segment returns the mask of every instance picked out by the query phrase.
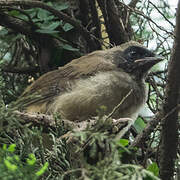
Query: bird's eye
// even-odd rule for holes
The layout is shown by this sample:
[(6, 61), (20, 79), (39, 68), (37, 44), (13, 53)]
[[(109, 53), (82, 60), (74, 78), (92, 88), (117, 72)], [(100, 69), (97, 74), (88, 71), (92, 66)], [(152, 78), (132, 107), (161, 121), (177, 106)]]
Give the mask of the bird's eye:
[(129, 53), (130, 57), (133, 57), (137, 55), (137, 52), (135, 51), (130, 51)]

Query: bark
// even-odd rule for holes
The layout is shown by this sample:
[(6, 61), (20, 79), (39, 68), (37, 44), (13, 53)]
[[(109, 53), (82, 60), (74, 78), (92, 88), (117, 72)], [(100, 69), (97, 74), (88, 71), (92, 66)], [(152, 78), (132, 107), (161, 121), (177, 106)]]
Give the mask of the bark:
[(116, 4), (115, 4), (114, 0), (97, 0), (98, 3), (101, 9), (104, 19), (106, 28), (110, 41), (111, 44), (119, 45), (128, 41), (131, 39), (129, 35), (126, 31), (125, 26), (124, 19), (122, 19), (119, 13), (119, 9), (118, 9)]
[(178, 103), (180, 87), (180, 80), (179, 76), (180, 62), (179, 58), (180, 56), (180, 2), (179, 0), (178, 7), (176, 13), (176, 20), (175, 39), (172, 54), (169, 64), (168, 69), (168, 77), (166, 90), (166, 94), (162, 112), (163, 112), (162, 127), (161, 139), (160, 154), (160, 176), (162, 180), (169, 180), (173, 179), (174, 171), (174, 165), (177, 154), (178, 138)]

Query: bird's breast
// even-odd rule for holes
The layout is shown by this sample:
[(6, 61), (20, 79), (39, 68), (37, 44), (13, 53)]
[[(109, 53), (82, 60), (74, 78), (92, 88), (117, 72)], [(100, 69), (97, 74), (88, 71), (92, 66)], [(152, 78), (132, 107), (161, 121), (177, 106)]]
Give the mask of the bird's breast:
[(94, 76), (84, 79), (77, 80), (67, 91), (57, 97), (55, 101), (51, 105), (48, 110), (50, 113), (59, 112), (62, 116), (62, 117), (73, 121), (77, 121), (86, 120), (86, 119), (97, 115), (97, 111), (101, 106), (105, 106), (106, 108), (105, 114), (109, 114), (113, 109), (114, 107), (118, 105), (127, 94), (132, 90), (132, 92), (124, 101), (119, 107), (117, 111), (113, 115), (114, 118), (119, 118), (123, 117), (136, 118), (138, 112), (140, 108), (145, 102), (145, 87), (143, 83), (136, 83), (131, 76), (124, 72), (114, 71), (107, 72), (99, 72)]

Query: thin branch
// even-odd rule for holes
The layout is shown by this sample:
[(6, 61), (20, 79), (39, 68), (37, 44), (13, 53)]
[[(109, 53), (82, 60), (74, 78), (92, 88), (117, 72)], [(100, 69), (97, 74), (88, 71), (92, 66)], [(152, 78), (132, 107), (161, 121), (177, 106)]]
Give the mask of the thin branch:
[(142, 16), (148, 20), (149, 21), (153, 23), (156, 27), (165, 32), (172, 35), (174, 38), (174, 34), (173, 33), (168, 31), (162, 27), (160, 26), (148, 16), (144, 14), (144, 13), (140, 11), (125, 4), (119, 1), (120, 5), (121, 4), (126, 8), (130, 10), (130, 11)]
[[(14, 10), (18, 11), (24, 15), (27, 16), (28, 19), (31, 24), (35, 24), (34, 23), (32, 20), (32, 19), (28, 13), (27, 13), (23, 10), (19, 8), (17, 8), (6, 6), (8, 7), (4, 7), (3, 6), (2, 11), (7, 10)], [(25, 22), (26, 22), (26, 21), (20, 18), (16, 17), (16, 18), (21, 20)]]
[(158, 13), (162, 15), (166, 21), (167, 22), (174, 28), (175, 28), (175, 25), (165, 16), (166, 15), (162, 13), (156, 5), (154, 5), (150, 0), (149, 2), (158, 12)]
[(29, 75), (36, 73), (40, 72), (40, 71), (39, 67), (34, 67), (22, 68), (8, 67), (4, 67), (0, 70), (3, 72), (11, 73), (24, 74), (31, 74)]
[(131, 89), (127, 94), (127, 95), (123, 97), (123, 98), (117, 106), (115, 106), (115, 107), (112, 111), (107, 117), (106, 120), (112, 117), (114, 114), (124, 102), (131, 94), (133, 91), (133, 89)]
[(8, 15), (8, 14), (1, 12), (0, 13), (0, 25), (1, 25), (14, 30), (15, 31), (29, 36), (30, 35), (32, 34), (32, 30), (34, 27), (27, 22), (24, 21), (13, 17)]
[(131, 1), (128, 5), (129, 7), (134, 8), (136, 7), (136, 4), (141, 0), (131, 0)]
[(163, 74), (167, 73), (167, 69), (163, 70), (161, 70), (153, 72), (150, 72), (148, 76), (153, 76), (161, 74)]

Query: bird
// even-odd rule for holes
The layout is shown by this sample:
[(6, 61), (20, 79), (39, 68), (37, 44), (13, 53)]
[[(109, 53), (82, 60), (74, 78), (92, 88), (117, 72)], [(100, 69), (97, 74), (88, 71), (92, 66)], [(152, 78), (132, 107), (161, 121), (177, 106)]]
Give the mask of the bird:
[(50, 114), (59, 113), (63, 119), (65, 119), (76, 122), (80, 122), (96, 116), (98, 115), (98, 111), (102, 106), (106, 107), (105, 116), (112, 112), (114, 108), (120, 103), (125, 96), (127, 97), (113, 114), (112, 118), (130, 118), (135, 121), (138, 116), (140, 109), (145, 105), (147, 98), (147, 91), (145, 83), (145, 79), (151, 67), (161, 61), (163, 59), (155, 54), (155, 53), (149, 50), (144, 46), (139, 43), (134, 41), (130, 41), (121, 45), (105, 50), (98, 50), (73, 60), (64, 66), (44, 74), (40, 78), (35, 81), (28, 87), (25, 90), (20, 97), (20, 99), (27, 99), (22, 106), (23, 110), (27, 112)]

